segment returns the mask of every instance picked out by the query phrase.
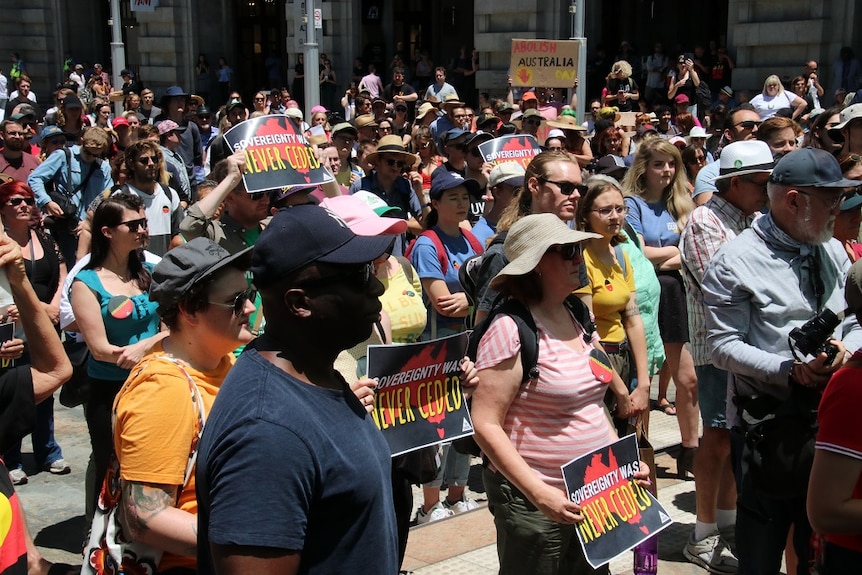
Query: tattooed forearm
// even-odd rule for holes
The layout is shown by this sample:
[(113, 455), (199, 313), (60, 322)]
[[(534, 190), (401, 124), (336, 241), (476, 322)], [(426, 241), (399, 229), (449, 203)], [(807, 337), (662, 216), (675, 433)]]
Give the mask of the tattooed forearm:
[(640, 315), (639, 307), (638, 307), (637, 303), (633, 304), (629, 303), (621, 314), (621, 318), (624, 319)]
[(173, 506), (176, 496), (176, 486), (156, 485), (129, 482), (124, 484), (123, 493), (125, 504), (126, 517), (130, 528), (135, 532), (148, 529), (149, 522), (162, 511)]

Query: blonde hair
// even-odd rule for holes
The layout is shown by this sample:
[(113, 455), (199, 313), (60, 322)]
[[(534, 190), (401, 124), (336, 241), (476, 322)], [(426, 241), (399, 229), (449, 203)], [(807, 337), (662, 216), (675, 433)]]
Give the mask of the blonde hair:
[(784, 88), (782, 82), (778, 76), (773, 74), (767, 77), (764, 82), (762, 91), (763, 95), (766, 95), (767, 87), (773, 84), (777, 84), (778, 88), (778, 94), (777, 92), (776, 97), (784, 92)]
[(621, 60), (614, 63), (611, 68), (611, 73), (607, 77), (608, 80), (612, 79), (617, 71), (622, 73), (622, 78), (625, 79), (630, 77), (632, 73), (632, 67), (626, 60)]
[(680, 230), (684, 228), (688, 218), (694, 208), (694, 204), (689, 193), (687, 178), (679, 150), (665, 138), (649, 138), (641, 143), (637, 148), (633, 165), (626, 174), (622, 183), (622, 189), (624, 196), (634, 196), (643, 197), (647, 191), (645, 176), (648, 164), (653, 155), (664, 154), (672, 157), (675, 165), (675, 174), (671, 183), (662, 191), (662, 200), (666, 208), (675, 220)]

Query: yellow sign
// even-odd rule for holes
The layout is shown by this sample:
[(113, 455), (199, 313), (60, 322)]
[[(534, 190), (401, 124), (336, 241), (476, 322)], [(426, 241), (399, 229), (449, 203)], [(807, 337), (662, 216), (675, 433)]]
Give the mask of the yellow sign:
[(526, 87), (551, 87), (568, 88), (572, 86), (577, 72), (579, 49), (579, 42), (573, 40), (512, 39), (510, 72), (513, 86)]

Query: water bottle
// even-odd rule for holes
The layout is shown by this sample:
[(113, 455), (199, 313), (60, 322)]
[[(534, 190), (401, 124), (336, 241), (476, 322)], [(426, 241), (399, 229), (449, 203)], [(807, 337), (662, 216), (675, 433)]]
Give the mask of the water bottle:
[(634, 575), (653, 575), (657, 573), (658, 559), (658, 536), (656, 535), (644, 541), (634, 548), (634, 562), (633, 571)]

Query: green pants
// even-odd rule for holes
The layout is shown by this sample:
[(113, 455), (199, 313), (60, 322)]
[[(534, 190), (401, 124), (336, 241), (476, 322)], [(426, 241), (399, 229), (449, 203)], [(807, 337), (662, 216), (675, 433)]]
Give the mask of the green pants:
[(490, 510), (494, 517), (497, 535), (497, 547), (500, 566), (499, 575), (570, 575), (609, 574), (607, 566), (594, 570), (586, 560), (573, 525), (558, 524), (550, 520), (540, 511), (514, 486), (501, 475), (486, 468), (483, 477)]

